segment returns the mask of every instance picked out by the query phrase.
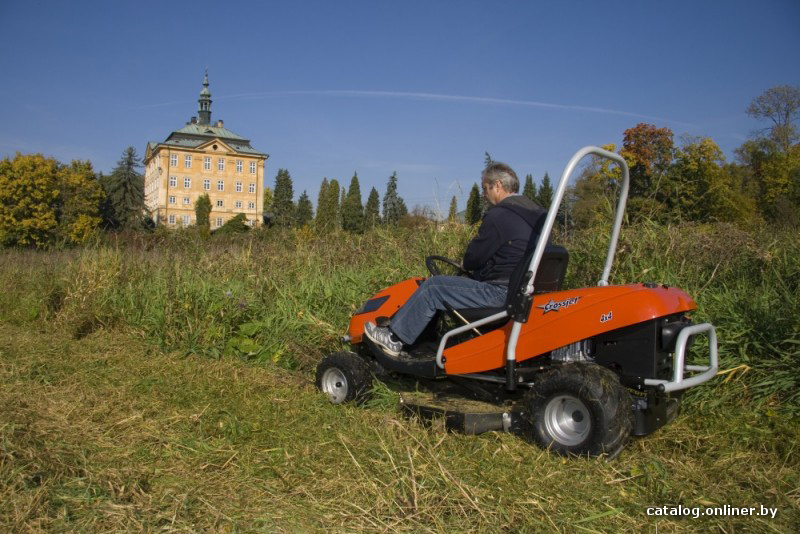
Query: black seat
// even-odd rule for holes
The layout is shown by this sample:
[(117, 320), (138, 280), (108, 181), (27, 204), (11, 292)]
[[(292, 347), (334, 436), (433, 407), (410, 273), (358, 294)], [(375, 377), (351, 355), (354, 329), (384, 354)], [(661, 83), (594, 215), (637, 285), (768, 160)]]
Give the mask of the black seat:
[[(559, 291), (562, 287), (569, 259), (568, 251), (562, 246), (548, 243), (544, 252), (534, 280), (534, 294)], [(535, 246), (528, 251), (512, 273), (510, 278), (508, 295), (503, 307), (459, 309), (454, 311), (469, 322), (473, 322), (488, 316), (504, 311), (508, 311), (514, 300), (525, 289), (528, 279), (526, 275), (528, 266), (535, 250)]]

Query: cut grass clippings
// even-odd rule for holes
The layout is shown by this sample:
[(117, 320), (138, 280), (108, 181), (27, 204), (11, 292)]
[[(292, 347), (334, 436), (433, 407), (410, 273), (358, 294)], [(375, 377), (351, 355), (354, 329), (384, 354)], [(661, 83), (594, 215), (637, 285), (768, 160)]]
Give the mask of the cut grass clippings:
[[(565, 459), (536, 448), (509, 434), (492, 433), (476, 436), (448, 434), (401, 417), (386, 392), (367, 408), (333, 406), (312, 387), (310, 373), (285, 370), (272, 362), (254, 363), (226, 356), (217, 360), (160, 351), (127, 329), (99, 329), (76, 340), (67, 332), (0, 323), (0, 529), (4, 532), (198, 531), (489, 532), (578, 532), (653, 531), (796, 532), (800, 523), (800, 433), (795, 422), (768, 410), (744, 410), (734, 403), (711, 406), (696, 401), (672, 424), (643, 439), (635, 439), (614, 462), (583, 458)], [(777, 517), (647, 517), (647, 506), (704, 507), (730, 505), (778, 508)]]

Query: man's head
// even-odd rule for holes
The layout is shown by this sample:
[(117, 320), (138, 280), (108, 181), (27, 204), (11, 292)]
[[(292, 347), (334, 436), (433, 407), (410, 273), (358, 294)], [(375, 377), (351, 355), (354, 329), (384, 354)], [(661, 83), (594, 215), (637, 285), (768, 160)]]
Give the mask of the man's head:
[(504, 163), (498, 162), (492, 162), (483, 170), (481, 178), (483, 193), (490, 204), (495, 205), (510, 195), (518, 193), (519, 189), (519, 180), (516, 174), (510, 166)]

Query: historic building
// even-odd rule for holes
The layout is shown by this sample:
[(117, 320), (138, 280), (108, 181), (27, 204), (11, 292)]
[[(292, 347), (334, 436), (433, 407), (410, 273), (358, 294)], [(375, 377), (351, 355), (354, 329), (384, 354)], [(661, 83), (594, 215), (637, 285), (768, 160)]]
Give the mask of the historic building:
[(182, 128), (172, 132), (164, 142), (148, 142), (144, 158), (145, 174), (145, 203), (156, 225), (185, 226), (195, 224), (195, 201), (204, 194), (208, 194), (211, 201), (210, 225), (212, 229), (219, 227), (237, 214), (244, 213), (250, 226), (261, 225), (263, 218), (263, 191), (265, 163), (269, 156), (254, 149), (248, 140), (225, 128), (222, 119), (211, 125), (211, 96), (207, 72), (200, 92), (198, 116), (193, 118)]

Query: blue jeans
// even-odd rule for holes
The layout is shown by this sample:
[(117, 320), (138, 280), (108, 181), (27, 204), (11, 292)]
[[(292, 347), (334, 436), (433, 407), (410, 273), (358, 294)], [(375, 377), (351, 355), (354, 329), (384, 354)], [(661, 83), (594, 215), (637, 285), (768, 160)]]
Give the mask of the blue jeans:
[(432, 276), (423, 282), (391, 319), (390, 329), (404, 344), (411, 345), (424, 330), (438, 310), (445, 310), (445, 302), (455, 309), (498, 307), (504, 306), (508, 287), (477, 281), (467, 277), (451, 276)]

